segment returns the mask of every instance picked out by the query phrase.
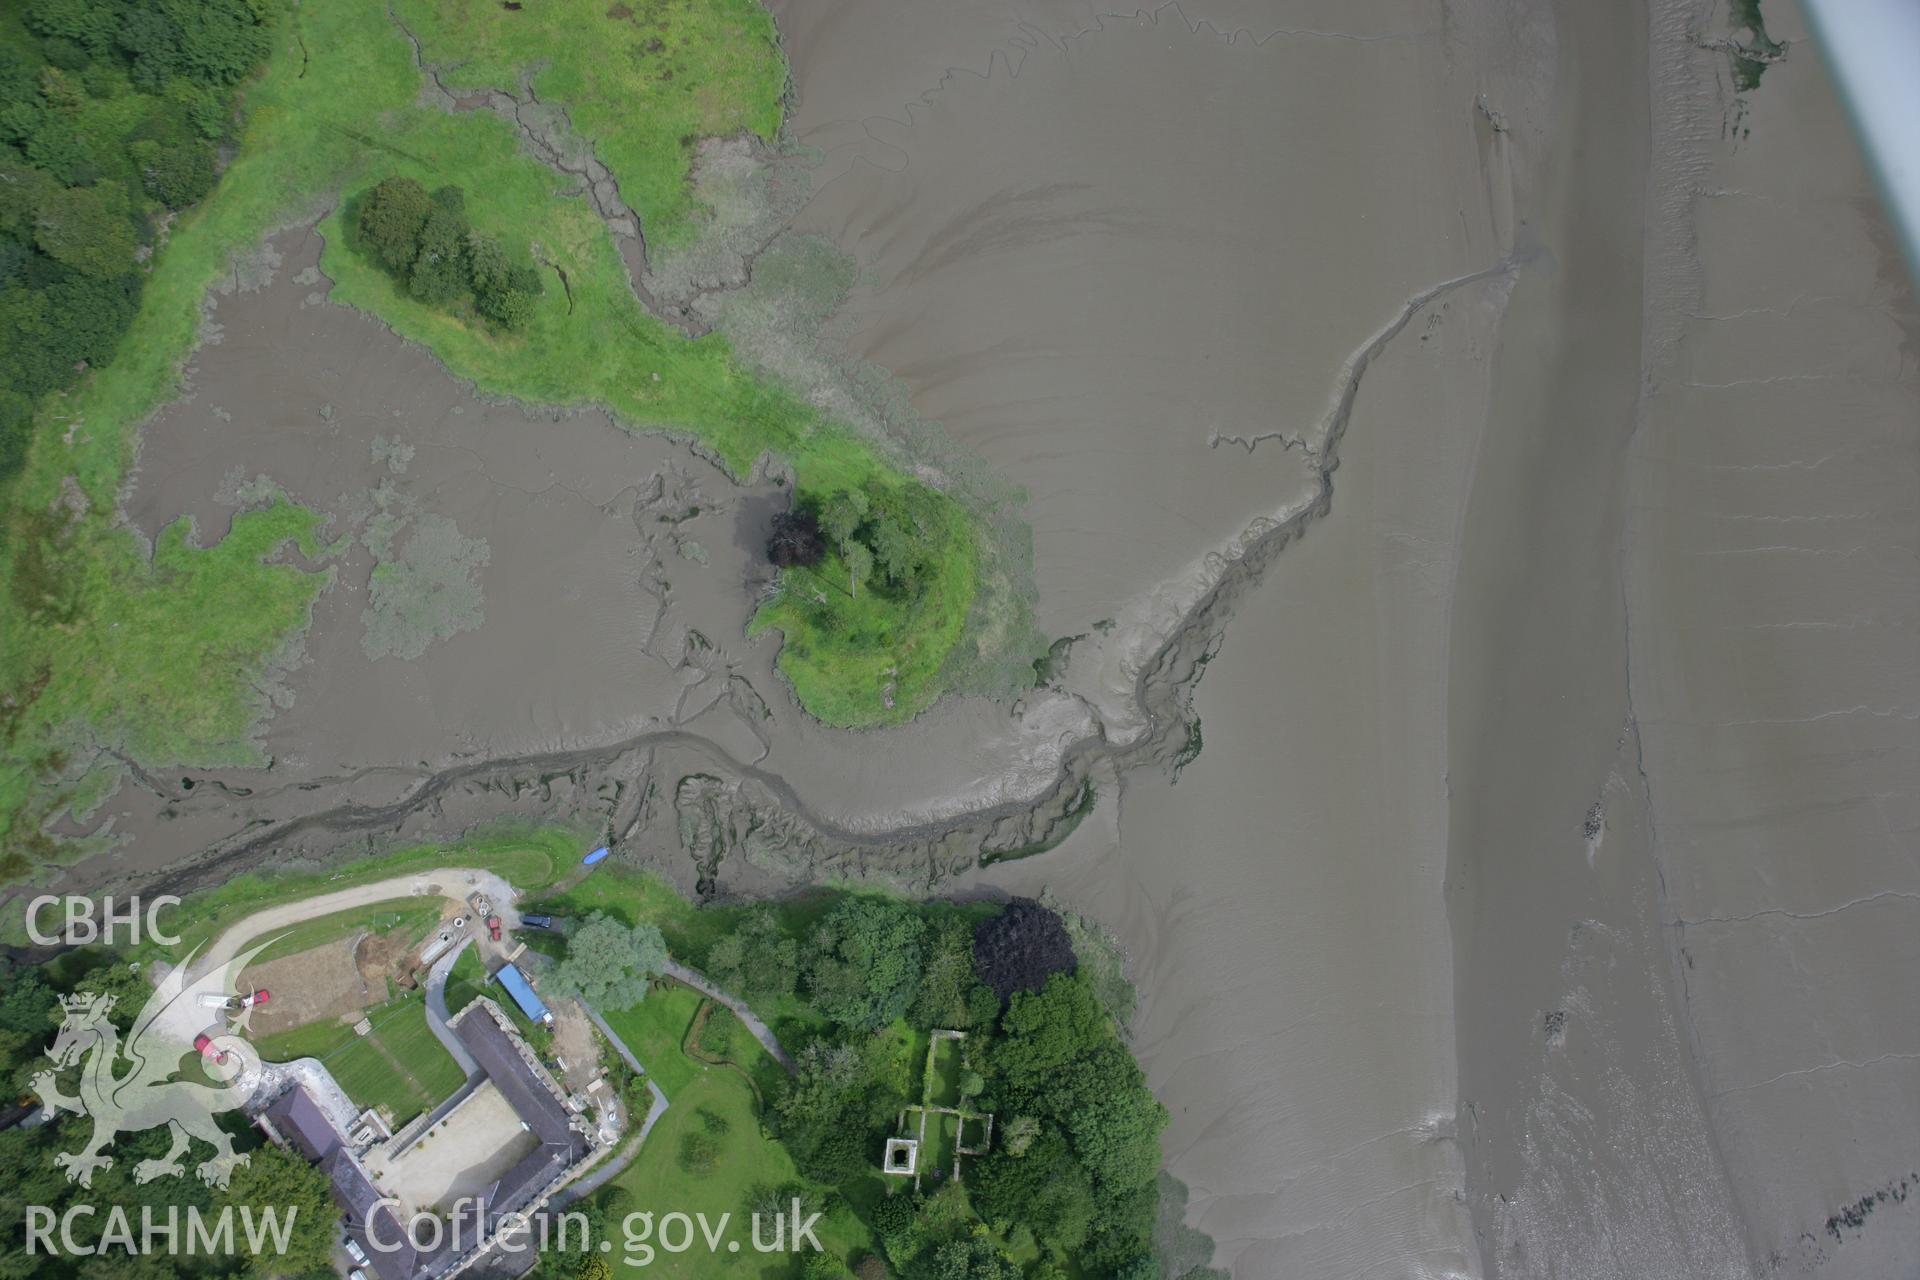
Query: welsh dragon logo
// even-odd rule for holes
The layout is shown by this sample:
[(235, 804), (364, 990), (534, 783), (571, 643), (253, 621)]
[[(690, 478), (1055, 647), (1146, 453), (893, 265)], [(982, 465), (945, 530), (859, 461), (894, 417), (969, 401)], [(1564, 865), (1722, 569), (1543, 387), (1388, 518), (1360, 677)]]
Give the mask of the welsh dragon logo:
[[(233, 989), (230, 980), (270, 943), (262, 943), (188, 981), (197, 949), (160, 983), (131, 1026), (123, 1043), (109, 1015), (116, 1001), (112, 995), (82, 994), (62, 998), (63, 1020), (47, 1056), (53, 1066), (34, 1075), (31, 1085), (50, 1116), (64, 1110), (93, 1120), (92, 1136), (81, 1150), (57, 1154), (54, 1161), (71, 1181), (90, 1188), (94, 1172), (113, 1165), (107, 1151), (118, 1134), (170, 1127), (173, 1141), (165, 1156), (141, 1161), (133, 1171), (137, 1183), (182, 1174), (192, 1138), (212, 1146), (216, 1154), (196, 1167), (197, 1176), (210, 1185), (226, 1188), (234, 1169), (250, 1162), (214, 1120), (218, 1113), (237, 1109), (246, 1101), (260, 1065), (258, 1052), (230, 1030), (244, 1030), (251, 1009), (237, 1009), (229, 1030), (220, 1029), (220, 997)], [(209, 1085), (180, 1077), (183, 1058), (197, 1048), (205, 1073), (219, 1083)], [(76, 1094), (64, 1093), (60, 1076), (80, 1066)]]

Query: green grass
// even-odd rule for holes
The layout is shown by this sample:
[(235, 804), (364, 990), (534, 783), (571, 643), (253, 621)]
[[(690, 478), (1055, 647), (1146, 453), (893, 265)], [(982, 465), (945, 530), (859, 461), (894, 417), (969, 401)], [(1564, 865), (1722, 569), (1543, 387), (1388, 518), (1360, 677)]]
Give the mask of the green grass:
[(926, 1114), (924, 1145), (920, 1152), (920, 1173), (922, 1190), (930, 1192), (952, 1179), (956, 1149), (959, 1117), (950, 1113), (941, 1112)]
[(639, 1005), (625, 1011), (603, 1011), (603, 1016), (670, 1099), (707, 1070), (706, 1066), (684, 1055), (681, 1045), (703, 998), (690, 988), (675, 984), (649, 994)]
[(87, 498), (93, 510), (70, 524), (50, 515), (30, 490), (5, 542), (13, 553), (6, 597), (0, 607), (0, 734), (0, 834), (5, 843), (0, 879), (20, 876), (32, 861), (53, 862), (56, 848), (37, 827), (67, 809), (81, 814), (103, 796), (122, 766), (108, 752), (121, 752), (157, 768), (185, 762), (197, 767), (259, 763), (261, 755), (251, 739), (265, 711), (261, 687), (270, 683), (271, 657), (310, 622), (312, 605), (332, 574), (268, 561), (288, 547), (317, 558), (317, 515), (284, 501), (236, 516), (227, 535), (208, 547), (193, 547), (184, 520), (163, 529), (149, 558), (134, 534), (96, 514), (114, 503), (118, 477)]
[(190, 953), (248, 915), (264, 908), (358, 885), (438, 867), (469, 865), (490, 869), (524, 891), (546, 885), (574, 863), (588, 843), (577, 832), (555, 827), (532, 831), (513, 831), (447, 844), (408, 845), (380, 855), (356, 860), (344, 868), (321, 871), (280, 871), (247, 873), (188, 896), (181, 906), (162, 916), (163, 927), (180, 938), (179, 945), (165, 949), (152, 944), (139, 952), (176, 956)]
[(441, 917), (444, 899), (399, 898), (306, 920), (277, 936), (274, 941), (255, 957), (254, 964), (263, 963), (321, 946), (363, 932), (397, 932), (407, 938), (421, 938)]
[[(718, 1260), (701, 1246), (680, 1255), (657, 1250), (645, 1274), (675, 1277), (745, 1276), (787, 1280), (797, 1272), (792, 1254), (758, 1254), (751, 1251), (748, 1203), (754, 1187), (803, 1181), (785, 1149), (762, 1133), (751, 1087), (739, 1072), (726, 1065), (709, 1066), (686, 1057), (678, 1046), (701, 998), (683, 987), (650, 996), (639, 1008), (609, 1019), (643, 1063), (670, 1104), (634, 1160), (612, 1183), (629, 1191), (637, 1208), (707, 1215), (710, 1223), (730, 1213), (729, 1236), (741, 1242), (741, 1251)], [(823, 1218), (816, 1231), (824, 1248), (845, 1259), (875, 1246), (861, 1219), (843, 1204)], [(727, 1131), (717, 1138), (720, 1154), (711, 1171), (689, 1172), (679, 1160), (683, 1138), (704, 1129), (702, 1110), (722, 1117)], [(737, 1036), (735, 1063), (757, 1079), (779, 1074), (779, 1069), (751, 1037)], [(637, 1267), (642, 1256), (635, 1250), (621, 1259)]]
[(365, 1012), (375, 1025), (368, 1037), (357, 1036), (350, 1027), (332, 1023), (314, 1023), (257, 1039), (256, 1046), (267, 1061), (285, 1061), (301, 1056), (321, 1059), (350, 1099), (362, 1107), (386, 1106), (396, 1128), (450, 1096), (464, 1078), (458, 1066), (432, 1032), (426, 1020), (424, 996), (411, 992)]
[(926, 1080), (926, 1101), (935, 1106), (957, 1107), (961, 1105), (960, 1078), (963, 1067), (963, 1042), (950, 1038), (942, 1038), (933, 1041)]
[(948, 501), (946, 526), (935, 534), (942, 547), (926, 580), (909, 596), (895, 598), (868, 586), (852, 592), (844, 567), (834, 554), (814, 568), (784, 570), (782, 592), (759, 610), (749, 625), (749, 635), (779, 628), (785, 641), (777, 663), (803, 705), (820, 720), (843, 726), (905, 723), (931, 704), (943, 690), (942, 670), (962, 638), (977, 589), (978, 558), (972, 541), (977, 535), (969, 516), (956, 504)]
[(477, 946), (469, 946), (460, 952), (449, 972), (444, 994), (449, 1016), (456, 1014), (476, 997), (487, 993), (490, 980)]
[(540, 101), (566, 103), (571, 124), (615, 174), (623, 198), (639, 215), (651, 248), (685, 240), (698, 213), (688, 178), (694, 140), (746, 132), (771, 143), (781, 129), (787, 72), (770, 12), (756, 0), (552, 0), (509, 11), (496, 0), (397, 0), (395, 11), (421, 41), (424, 55), (450, 89), (497, 88), (517, 93), (527, 74)]
[[(68, 809), (84, 811), (120, 776), (120, 752), (151, 767), (253, 764), (271, 657), (306, 627), (326, 573), (269, 560), (289, 545), (316, 557), (316, 515), (284, 502), (240, 516), (217, 544), (192, 547), (182, 525), (165, 532), (151, 558), (114, 516), (141, 420), (178, 394), (180, 365), (197, 343), (206, 291), (273, 228), (333, 206), (319, 224), (334, 298), (377, 314), (484, 392), (538, 404), (603, 406), (628, 425), (687, 436), (737, 475), (771, 452), (788, 462), (805, 492), (858, 488), (895, 466), (798, 396), (748, 373), (718, 334), (691, 341), (640, 308), (610, 233), (572, 183), (523, 153), (513, 125), (488, 111), (450, 114), (424, 104), (410, 46), (378, 0), (333, 0), (284, 12), (271, 60), (248, 94), (238, 154), (207, 201), (174, 223), (148, 282), (139, 314), (113, 362), (46, 406), (28, 466), (13, 484), (0, 589), (0, 829), (13, 877), (60, 854), (41, 828)], [(474, 1), (423, 38), (475, 41), (474, 75), (506, 74), (508, 62), (487, 63), (488, 50), (508, 51), (513, 64), (542, 59), (579, 126), (604, 142), (629, 191), (670, 226), (686, 218), (684, 154), (665, 170), (663, 138), (690, 127), (775, 128), (777, 61), (750, 52), (766, 41), (766, 15), (748, 0), (635, 4), (677, 31), (672, 54), (704, 88), (638, 89), (606, 57), (613, 22), (587, 4), (541, 4), (511, 12)], [(910, 603), (822, 590), (827, 604), (809, 604), (795, 581), (754, 619), (753, 630), (785, 633), (780, 664), (807, 710), (834, 725), (904, 722), (940, 696), (942, 667), (964, 632), (976, 590), (981, 537), (973, 515), (944, 497), (943, 556), (933, 581)], [(525, 335), (508, 339), (415, 300), (346, 244), (342, 201), (396, 174), (464, 188), (473, 226), (535, 256), (556, 272)], [(64, 492), (84, 500), (86, 514), (71, 520), (46, 514)], [(669, 95), (692, 115), (649, 111)]]

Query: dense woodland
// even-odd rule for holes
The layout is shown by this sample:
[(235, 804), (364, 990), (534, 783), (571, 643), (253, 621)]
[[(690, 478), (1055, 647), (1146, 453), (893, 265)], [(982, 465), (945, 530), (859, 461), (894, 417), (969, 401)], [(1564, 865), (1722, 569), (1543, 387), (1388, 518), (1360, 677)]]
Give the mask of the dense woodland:
[(830, 550), (838, 556), (847, 594), (857, 597), (861, 590), (876, 588), (895, 597), (912, 597), (929, 574), (939, 549), (943, 518), (937, 494), (916, 482), (892, 484), (876, 479), (861, 488), (837, 490), (820, 499), (806, 498), (796, 510), (776, 515), (767, 546), (768, 559), (778, 566), (810, 568), (821, 564)]
[(212, 189), (231, 125), (234, 90), (266, 57), (271, 0), (32, 0), (0, 10), (0, 482), (23, 466), (38, 398), (72, 384), (88, 368), (110, 362), (137, 308), (148, 262), (171, 217)]
[[(879, 1248), (867, 1254), (800, 1260), (803, 1276), (894, 1276), (906, 1280), (1179, 1280), (1162, 1269), (1158, 1135), (1168, 1119), (1123, 1041), (1106, 984), (1080, 966), (1062, 918), (1037, 902), (1019, 901), (996, 913), (872, 896), (849, 896), (802, 927), (776, 907), (754, 907), (707, 947), (702, 966), (711, 978), (761, 1009), (799, 1011), (811, 1034), (790, 1044), (800, 1070), (767, 1091), (760, 1123), (785, 1146), (808, 1184), (771, 1189), (821, 1208), (840, 1196), (857, 1205)], [(20, 1235), (26, 1204), (62, 1205), (88, 1195), (127, 1205), (176, 1203), (183, 1192), (205, 1208), (251, 1196), (307, 1206), (315, 1224), (334, 1219), (324, 1179), (297, 1160), (253, 1144), (254, 1161), (224, 1194), (187, 1179), (140, 1186), (130, 1179), (134, 1162), (166, 1144), (162, 1132), (121, 1135), (114, 1165), (90, 1194), (68, 1185), (51, 1156), (80, 1146), (85, 1118), (68, 1117), (50, 1126), (0, 1130), (0, 1157), (21, 1173), (0, 1190), (0, 1229)], [(968, 1033), (961, 1095), (996, 1118), (990, 1154), (968, 1161), (963, 1180), (891, 1181), (876, 1195), (877, 1162), (904, 1106), (920, 1100), (922, 1060), (902, 1057), (902, 1036), (941, 1027)], [(144, 978), (118, 957), (79, 951), (42, 967), (0, 965), (0, 1086), (16, 1099), (28, 1093), (67, 991), (113, 994), (115, 1021), (126, 1026), (151, 993)], [(659, 929), (595, 913), (567, 929), (565, 946), (543, 978), (554, 995), (577, 993), (603, 1009), (636, 1004), (668, 955)], [(0, 1257), (0, 1280), (16, 1276), (138, 1276), (145, 1280), (240, 1274), (232, 1259), (25, 1259)], [(598, 1255), (551, 1254), (540, 1259), (541, 1280), (590, 1280)], [(325, 1262), (327, 1230), (300, 1241), (278, 1272), (302, 1275)], [(616, 1186), (578, 1207), (599, 1220), (596, 1240), (626, 1211)], [(677, 1153), (683, 1165), (701, 1157), (692, 1149)]]
[[(964, 1180), (914, 1193), (904, 1186), (877, 1204), (872, 1216), (889, 1272), (914, 1280), (1049, 1280), (1070, 1274), (1145, 1280), (1162, 1275), (1152, 1251), (1158, 1201), (1159, 1133), (1166, 1121), (1107, 1006), (1081, 976), (1061, 917), (1029, 900), (971, 925), (950, 910), (858, 896), (841, 903), (804, 939), (785, 935), (771, 909), (749, 913), (735, 932), (714, 945), (705, 965), (713, 978), (762, 1005), (796, 995), (823, 1016), (832, 1029), (796, 1050), (801, 1070), (771, 1108), (769, 1124), (808, 1177), (829, 1185), (849, 1186), (870, 1173), (903, 1105), (917, 1100), (918, 1072), (899, 1072), (888, 1027), (966, 1030), (975, 1106), (998, 1117), (992, 1153), (972, 1164)], [(1041, 1259), (1023, 1271), (1008, 1257), (1007, 1242), (1029, 1237), (1040, 1246)]]
[[(90, 949), (69, 953), (50, 964), (29, 965), (0, 960), (0, 1108), (9, 1125), (0, 1132), (0, 1230), (15, 1246), (0, 1253), (0, 1280), (215, 1280), (222, 1277), (319, 1276), (330, 1275), (336, 1212), (325, 1176), (296, 1155), (272, 1146), (235, 1111), (222, 1121), (248, 1159), (224, 1190), (211, 1188), (192, 1175), (138, 1182), (136, 1165), (166, 1153), (172, 1136), (165, 1127), (118, 1135), (111, 1165), (95, 1174), (91, 1189), (70, 1182), (53, 1160), (58, 1153), (82, 1148), (95, 1123), (88, 1117), (64, 1114), (52, 1123), (28, 1128), (11, 1122), (25, 1111), (15, 1100), (30, 1096), (34, 1075), (49, 1066), (44, 1051), (62, 1017), (60, 996), (76, 991), (113, 996), (112, 1021), (125, 1034), (154, 991), (138, 971), (108, 953)], [(76, 1244), (95, 1247), (109, 1227), (105, 1206), (121, 1206), (137, 1226), (143, 1206), (150, 1206), (163, 1222), (169, 1206), (215, 1216), (223, 1205), (292, 1207), (294, 1224), (284, 1256), (130, 1255), (114, 1245), (99, 1257), (31, 1256), (24, 1253), (26, 1206), (47, 1206), (58, 1212), (80, 1204), (102, 1206), (101, 1212), (73, 1219)], [(204, 1159), (208, 1149), (196, 1146), (188, 1160)]]

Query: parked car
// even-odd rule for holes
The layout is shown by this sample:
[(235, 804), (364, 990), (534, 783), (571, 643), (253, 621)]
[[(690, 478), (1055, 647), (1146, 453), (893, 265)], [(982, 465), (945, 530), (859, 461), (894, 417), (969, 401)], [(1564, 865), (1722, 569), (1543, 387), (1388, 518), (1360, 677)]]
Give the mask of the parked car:
[(233, 1011), (245, 1009), (257, 1004), (266, 1003), (270, 998), (270, 992), (263, 989), (246, 995), (228, 995), (214, 992), (202, 993), (196, 998), (199, 1006), (206, 1008)]
[(496, 942), (500, 941), (502, 937), (502, 922), (498, 916), (489, 916), (486, 921), (490, 939)]
[(523, 926), (544, 930), (553, 930), (555, 926), (555, 918), (550, 914), (533, 913), (531, 914), (523, 914), (520, 919)]

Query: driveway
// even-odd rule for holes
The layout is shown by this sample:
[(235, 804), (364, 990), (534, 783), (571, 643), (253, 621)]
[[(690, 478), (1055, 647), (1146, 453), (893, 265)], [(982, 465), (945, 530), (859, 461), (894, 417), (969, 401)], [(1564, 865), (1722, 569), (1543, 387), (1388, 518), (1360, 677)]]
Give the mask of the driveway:
[(175, 997), (157, 1017), (149, 1032), (164, 1034), (184, 1045), (208, 1026), (207, 1010), (198, 1006), (195, 997), (202, 992), (231, 990), (228, 968), (253, 941), (313, 918), (404, 897), (439, 897), (461, 904), (475, 891), (485, 892), (495, 902), (497, 911), (509, 912), (516, 891), (498, 874), (480, 869), (452, 867), (422, 871), (355, 886), (263, 909), (229, 927), (202, 953), (192, 958), (190, 971), (182, 977), (183, 997)]
[(445, 1000), (445, 985), (456, 961), (474, 941), (474, 934), (468, 933), (448, 952), (434, 962), (428, 974), (425, 986), (426, 1013), (429, 1027), (469, 1079), (479, 1073), (480, 1068), (459, 1038), (447, 1025), (450, 1016)]

